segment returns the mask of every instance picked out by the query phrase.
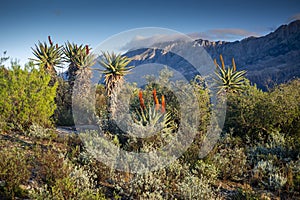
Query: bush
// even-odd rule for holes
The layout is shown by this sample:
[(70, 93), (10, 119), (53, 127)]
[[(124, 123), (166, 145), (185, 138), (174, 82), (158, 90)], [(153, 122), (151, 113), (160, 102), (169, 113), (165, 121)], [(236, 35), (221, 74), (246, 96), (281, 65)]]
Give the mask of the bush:
[(286, 184), (287, 180), (286, 176), (279, 167), (274, 166), (273, 161), (271, 160), (263, 161), (258, 162), (253, 171), (254, 175), (253, 174), (254, 178), (258, 179), (259, 183), (262, 186), (268, 189), (276, 190), (280, 189), (278, 190), (282, 189), (285, 184)]
[(266, 142), (262, 141), (259, 143), (252, 146), (254, 147), (249, 147), (248, 153), (248, 160), (250, 165), (253, 166), (251, 179), (253, 184), (256, 184), (264, 188), (271, 190), (281, 190), (286, 189), (290, 191), (300, 186), (297, 183), (297, 174), (299, 174), (299, 166), (298, 147), (294, 145), (296, 141), (291, 137), (286, 135), (279, 132), (275, 132), (270, 134)]
[(63, 126), (73, 126), (74, 124), (72, 109), (72, 97), (71, 88), (68, 82), (65, 82), (62, 78), (58, 78), (58, 86), (55, 100), (57, 107), (54, 114), (55, 123), (58, 125)]
[(36, 199), (104, 199), (103, 195), (101, 191), (97, 186), (96, 180), (97, 176), (91, 171), (83, 168), (74, 164), (68, 159), (54, 150), (50, 150), (44, 151), (38, 147), (35, 152), (36, 156), (35, 162), (36, 166), (35, 167), (36, 177), (40, 184), (45, 186), (34, 188), (30, 193), (31, 198)]
[(57, 85), (49, 86), (50, 76), (46, 74), (42, 69), (35, 69), (32, 63), (27, 64), (23, 69), (15, 63), (12, 63), (11, 68), (0, 67), (0, 119), (5, 123), (2, 123), (3, 128), (9, 129), (26, 130), (34, 123), (44, 127), (51, 126), (51, 122), (50, 118), (53, 114), (56, 107), (54, 101)]
[(211, 183), (210, 180), (203, 177), (202, 176), (198, 177), (191, 175), (186, 177), (185, 177), (183, 181), (180, 184), (180, 188), (182, 195), (181, 197), (184, 199), (200, 199), (198, 200), (206, 199), (211, 200), (222, 199), (216, 194), (216, 190), (211, 187)]
[(4, 183), (0, 185), (0, 196), (14, 199), (15, 196), (23, 196), (24, 191), (21, 189), (20, 185), (22, 184), (26, 184), (29, 178), (31, 173), (29, 165), (27, 164), (28, 160), (23, 150), (15, 148), (5, 148), (0, 150), (0, 182)]
[(233, 128), (235, 134), (244, 138), (247, 134), (253, 140), (259, 139), (257, 134), (262, 133), (261, 137), (266, 137), (271, 133), (275, 131), (282, 131), (292, 136), (299, 137), (300, 117), (300, 80), (294, 80), (287, 84), (283, 84), (268, 92), (263, 92), (254, 86), (250, 86), (241, 94), (229, 94), (227, 101), (228, 105), (227, 109), (225, 127), (227, 131), (231, 128)]
[(57, 137), (57, 133), (55, 133), (55, 131), (53, 129), (41, 127), (41, 126), (34, 123), (30, 126), (30, 127), (28, 131), (26, 132), (26, 136), (27, 135), (31, 137), (37, 138), (44, 139), (56, 138)]
[(248, 165), (247, 164), (247, 157), (245, 152), (245, 148), (241, 147), (241, 142), (239, 138), (235, 138), (230, 134), (226, 134), (221, 138), (221, 142), (218, 146), (215, 154), (210, 158), (213, 164), (218, 168), (220, 177), (225, 180), (228, 179), (235, 181), (240, 181), (246, 178), (247, 176)]

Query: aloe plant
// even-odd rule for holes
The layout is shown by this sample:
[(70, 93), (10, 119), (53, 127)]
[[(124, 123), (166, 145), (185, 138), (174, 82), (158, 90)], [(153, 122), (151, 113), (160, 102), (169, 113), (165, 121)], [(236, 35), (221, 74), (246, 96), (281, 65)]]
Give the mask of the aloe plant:
[[(73, 84), (77, 76), (77, 75), (84, 71), (86, 72), (95, 62), (95, 58), (93, 54), (90, 53), (91, 48), (87, 45), (82, 45), (84, 44), (78, 45), (74, 43), (71, 43), (68, 41), (63, 48), (64, 57), (64, 61), (68, 63), (69, 63), (67, 74), (68, 76), (68, 80), (70, 83), (70, 85), (74, 85)], [(86, 73), (88, 77), (92, 73)]]
[(156, 93), (156, 89), (155, 89), (152, 91), (154, 103), (154, 107), (152, 109), (150, 106), (146, 107), (143, 97), (143, 93), (141, 89), (139, 92), (139, 97), (140, 107), (138, 110), (137, 108), (135, 112), (133, 115), (133, 120), (137, 123), (142, 125), (146, 125), (148, 124), (153, 125), (157, 123), (160, 119), (164, 118), (164, 114), (166, 113), (166, 108), (165, 99), (164, 95), (162, 95), (161, 100), (161, 104), (159, 104), (159, 101)]
[(36, 65), (38, 65), (41, 67), (54, 78), (57, 74), (55, 67), (61, 67), (62, 59), (61, 60), (62, 54), (61, 46), (58, 46), (58, 44), (54, 45), (50, 37), (48, 35), (49, 45), (45, 42), (41, 43), (39, 40), (38, 44), (35, 44), (35, 48), (32, 48), (34, 56), (36, 57), (35, 59), (31, 58), (30, 60), (34, 61)]
[(236, 69), (236, 65), (233, 57), (232, 60), (232, 67), (226, 67), (223, 59), (222, 55), (220, 55), (221, 67), (214, 58), (214, 62), (217, 68), (215, 74), (217, 78), (215, 80), (217, 84), (219, 90), (218, 94), (224, 91), (227, 92), (239, 92), (243, 90), (245, 83), (246, 80), (244, 76), (247, 72), (243, 70), (241, 71), (237, 71)]
[(103, 72), (105, 77), (105, 86), (107, 95), (110, 96), (114, 90), (118, 88), (123, 81), (123, 77), (130, 72), (130, 70), (134, 67), (132, 66), (128, 66), (131, 61), (129, 58), (120, 54), (115, 54), (114, 52), (110, 53), (106, 52), (101, 53), (103, 54), (102, 58), (99, 62), (100, 65), (105, 69), (101, 71)]

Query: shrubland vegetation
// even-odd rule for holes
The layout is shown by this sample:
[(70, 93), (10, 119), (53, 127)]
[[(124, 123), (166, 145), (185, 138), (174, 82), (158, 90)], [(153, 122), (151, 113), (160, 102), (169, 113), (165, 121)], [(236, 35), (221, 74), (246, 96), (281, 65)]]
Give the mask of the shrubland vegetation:
[[(120, 55), (104, 53), (104, 60), (100, 63), (105, 69), (105, 85), (91, 85), (89, 67), (93, 65), (93, 57), (88, 46), (74, 44), (67, 42), (64, 46), (54, 45), (49, 36), (49, 43), (39, 43), (33, 51), (36, 58), (34, 67), (32, 62), (23, 68), (13, 61), (9, 67), (2, 64), (7, 58), (1, 57), (0, 80), (0, 193), (0, 199), (154, 199), (296, 199), (300, 197), (300, 80), (296, 79), (278, 86), (267, 92), (263, 92), (245, 78), (245, 72), (237, 69), (233, 59), (232, 66), (226, 66), (221, 56), (221, 66), (215, 61), (217, 67), (215, 77), (220, 98), (227, 98), (226, 118), (220, 139), (211, 152), (203, 158), (199, 158), (199, 152), (212, 115), (210, 104), (210, 89), (205, 86), (202, 76), (192, 81), (190, 85), (194, 86), (195, 99), (186, 99), (185, 104), (181, 104), (173, 91), (169, 90), (165, 84), (172, 74), (165, 69), (161, 72), (157, 82), (153, 83), (150, 76), (147, 85), (142, 90), (131, 84), (124, 82), (123, 77), (130, 71), (129, 58)], [(72, 95), (76, 78), (80, 79), (80, 88), (95, 88), (95, 107), (93, 120), (98, 119), (105, 138), (113, 144), (127, 151), (148, 153), (165, 145), (176, 135), (179, 126), (183, 124), (181, 110), (185, 110), (191, 102), (196, 102), (199, 107), (197, 118), (199, 125), (186, 130), (196, 132), (196, 137), (183, 155), (166, 167), (142, 174), (138, 174), (115, 170), (96, 159), (89, 151), (78, 134), (60, 134), (55, 129), (55, 125), (73, 125), (72, 110)], [(129, 130), (134, 134), (127, 134), (116, 126), (116, 112), (120, 111), (117, 93), (124, 90), (129, 91), (126, 95), (119, 97), (128, 101), (133, 123)], [(62, 61), (69, 63), (66, 80), (58, 76), (55, 67), (59, 67)], [(143, 139), (134, 136), (135, 131), (155, 134)], [(82, 134), (95, 140), (100, 136), (94, 131), (88, 131)], [(89, 102), (83, 101), (81, 109), (89, 110)], [(176, 82), (178, 88), (188, 89), (189, 87)]]

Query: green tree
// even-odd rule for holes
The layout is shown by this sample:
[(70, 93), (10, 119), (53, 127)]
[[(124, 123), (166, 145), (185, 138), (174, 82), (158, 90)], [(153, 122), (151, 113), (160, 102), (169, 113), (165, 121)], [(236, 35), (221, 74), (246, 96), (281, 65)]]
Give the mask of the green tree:
[(47, 74), (43, 68), (38, 69), (34, 68), (32, 61), (22, 69), (18, 64), (12, 63), (11, 67), (7, 68), (3, 66), (0, 69), (0, 118), (2, 122), (2, 128), (25, 130), (29, 128), (34, 123), (43, 126), (51, 126), (51, 122), (50, 118), (53, 114), (56, 107), (54, 100), (56, 94), (57, 84), (49, 85), (51, 78), (51, 76)]
[[(95, 64), (95, 57), (91, 52), (90, 54), (91, 48), (87, 45), (78, 45), (74, 43), (67, 42), (63, 49), (64, 57), (64, 61), (69, 64), (67, 72), (68, 86), (64, 85), (66, 90), (59, 93), (65, 97), (65, 101), (61, 101), (62, 105), (59, 103), (60, 110), (65, 110), (59, 115), (61, 119), (65, 117), (67, 113), (67, 119), (70, 119), (75, 115), (80, 115), (80, 122), (84, 118), (89, 118), (86, 116), (90, 116), (89, 112), (91, 111), (92, 107), (92, 98), (91, 90), (92, 86), (91, 83), (91, 79), (92, 75), (90, 67)], [(89, 123), (90, 119), (88, 119), (83, 122), (84, 124)], [(67, 124), (74, 124), (73, 119), (71, 123), (67, 120)], [(78, 113), (74, 113), (73, 112), (74, 107)], [(87, 113), (87, 115), (83, 116), (84, 113)], [(79, 98), (73, 98), (77, 96)]]

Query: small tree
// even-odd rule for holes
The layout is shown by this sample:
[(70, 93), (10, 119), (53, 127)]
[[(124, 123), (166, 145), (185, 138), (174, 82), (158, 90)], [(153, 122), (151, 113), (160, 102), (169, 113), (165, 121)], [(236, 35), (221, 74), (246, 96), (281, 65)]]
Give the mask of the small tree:
[[(63, 49), (64, 57), (64, 61), (69, 64), (67, 72), (67, 79), (69, 84), (68, 89), (65, 93), (68, 93), (67, 97), (66, 102), (62, 102), (67, 109), (63, 109), (68, 112), (67, 114), (72, 116), (70, 117), (80, 115), (79, 119), (83, 124), (90, 123), (91, 119), (89, 119), (90, 114), (84, 115), (84, 113), (88, 113), (92, 110), (93, 104), (92, 100), (93, 100), (91, 92), (92, 85), (91, 84), (91, 79), (92, 75), (90, 67), (94, 65), (95, 61), (95, 57), (91, 52), (90, 54), (91, 48), (87, 45), (78, 45), (74, 43), (67, 42)], [(76, 109), (77, 113), (74, 113), (74, 108)], [(76, 90), (73, 89), (76, 88)]]
[(43, 68), (37, 69), (33, 67), (33, 63), (31, 62), (22, 69), (22, 68), (14, 62), (10, 68), (1, 67), (0, 70), (0, 110), (0, 118), (3, 122), (4, 128), (12, 129), (25, 130), (29, 128), (34, 123), (43, 126), (49, 126), (52, 124), (50, 118), (53, 114), (56, 107), (54, 100), (56, 94), (57, 82), (53, 85), (48, 85), (52, 77), (46, 73)]

